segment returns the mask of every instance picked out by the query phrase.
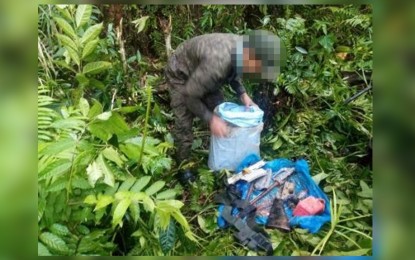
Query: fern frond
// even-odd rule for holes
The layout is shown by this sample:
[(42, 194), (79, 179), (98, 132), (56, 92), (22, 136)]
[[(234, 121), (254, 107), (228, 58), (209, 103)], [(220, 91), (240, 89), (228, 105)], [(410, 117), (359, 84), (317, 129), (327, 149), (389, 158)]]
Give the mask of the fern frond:
[(290, 84), (288, 85), (287, 85), (284, 87), (287, 92), (292, 95), (296, 94), (298, 91), (295, 85), (294, 84)]
[(51, 125), (56, 117), (57, 115), (55, 111), (48, 106), (52, 105), (54, 103), (54, 99), (48, 95), (50, 92), (46, 86), (40, 85), (38, 88), (38, 140), (49, 141), (53, 140), (54, 134), (52, 130)]

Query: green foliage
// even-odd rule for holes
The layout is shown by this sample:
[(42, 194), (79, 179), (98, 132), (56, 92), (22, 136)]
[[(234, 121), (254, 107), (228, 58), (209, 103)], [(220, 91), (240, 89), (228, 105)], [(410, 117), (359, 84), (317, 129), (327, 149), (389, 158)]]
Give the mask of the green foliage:
[(160, 242), (160, 244), (162, 251), (165, 255), (170, 251), (171, 251), (175, 243), (176, 237), (176, 231), (175, 222), (171, 219), (169, 224), (167, 228), (165, 230), (161, 229), (159, 232)]
[[(221, 186), (218, 175), (205, 168), (209, 134), (199, 123), (195, 124), (194, 158), (190, 165), (198, 172), (199, 180), (184, 191), (174, 178), (179, 166), (172, 161), (173, 143), (171, 135), (172, 116), (168, 98), (158, 86), (163, 83), (163, 67), (166, 61), (165, 34), (160, 22), (172, 17), (171, 41), (174, 48), (184, 40), (203, 33), (226, 32), (242, 34), (254, 29), (270, 30), (280, 36), (287, 50), (287, 62), (280, 75), (270, 87), (269, 97), (278, 108), (261, 140), (261, 155), (267, 160), (278, 158), (305, 157), (309, 161), (313, 178), (331, 198), (332, 223), (313, 236), (298, 228), (288, 234), (268, 229), (274, 248), (274, 255), (371, 255), (373, 186), (371, 167), (367, 165), (368, 147), (372, 139), (372, 92), (367, 93), (346, 105), (345, 100), (371, 84), (373, 52), (371, 6), (343, 6), (213, 5), (121, 6), (123, 20), (121, 33), (114, 6), (70, 5), (39, 5), (38, 33), (38, 255), (261, 255), (236, 243), (231, 230), (220, 230), (217, 226), (217, 207), (212, 199)], [(255, 84), (246, 83), (247, 90), (252, 95), (258, 92)], [(351, 73), (357, 77), (357, 83), (347, 78)]]

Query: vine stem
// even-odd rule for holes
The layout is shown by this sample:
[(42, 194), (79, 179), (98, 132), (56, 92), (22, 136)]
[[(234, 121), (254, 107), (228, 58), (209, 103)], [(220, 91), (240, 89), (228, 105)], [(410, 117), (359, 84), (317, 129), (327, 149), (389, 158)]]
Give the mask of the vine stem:
[(141, 148), (138, 161), (138, 164), (141, 165), (143, 152), (144, 152), (145, 140), (147, 135), (148, 121), (150, 115), (151, 101), (151, 88), (150, 86), (146, 86), (147, 101), (146, 114), (144, 128), (143, 136), (142, 141)]

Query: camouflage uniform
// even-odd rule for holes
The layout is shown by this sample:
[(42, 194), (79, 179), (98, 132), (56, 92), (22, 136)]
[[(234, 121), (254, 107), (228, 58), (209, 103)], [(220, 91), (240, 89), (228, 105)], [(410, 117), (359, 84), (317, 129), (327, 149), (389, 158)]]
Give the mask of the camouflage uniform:
[(192, 125), (194, 116), (201, 118), (204, 122), (209, 122), (213, 114), (213, 110), (218, 104), (222, 103), (224, 98), (221, 89), (224, 84), (229, 83), (238, 96), (245, 92), (232, 61), (232, 55), (235, 49), (236, 42), (241, 39), (240, 36), (232, 34), (215, 33), (213, 34), (201, 35), (186, 41), (179, 45), (174, 53), (169, 60), (165, 70), (166, 77), (169, 88), (171, 100), (171, 107), (175, 116), (175, 124), (173, 132), (177, 150), (176, 159), (178, 163), (189, 158), (193, 140)]

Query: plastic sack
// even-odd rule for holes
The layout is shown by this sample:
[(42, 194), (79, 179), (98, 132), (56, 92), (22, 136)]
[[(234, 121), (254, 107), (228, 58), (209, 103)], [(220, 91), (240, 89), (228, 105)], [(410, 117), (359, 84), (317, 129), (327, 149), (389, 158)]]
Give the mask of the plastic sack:
[(222, 119), (236, 126), (241, 127), (253, 127), (257, 126), (262, 123), (264, 113), (259, 107), (255, 106), (251, 106), (248, 108), (244, 106), (229, 102), (225, 102), (217, 106), (215, 111)]
[(208, 163), (208, 167), (212, 170), (218, 171), (219, 170), (226, 169), (234, 172), (242, 160), (248, 155), (253, 153), (259, 156), (260, 152), (259, 145), (260, 147), (260, 134), (263, 128), (263, 122), (259, 125), (254, 127), (235, 127), (229, 126), (230, 130), (230, 134), (226, 137), (218, 137), (211, 134), (210, 143), (210, 147)]
[[(318, 187), (309, 174), (309, 168), (307, 162), (302, 159), (294, 162), (287, 159), (276, 159), (266, 163), (263, 168), (267, 169), (271, 169), (274, 174), (284, 167), (295, 167), (295, 172), (287, 179), (295, 184), (294, 193), (298, 193), (302, 191), (306, 191), (308, 196), (311, 196), (325, 200), (325, 207), (323, 212), (319, 214), (310, 216), (293, 216), (293, 210), (288, 207), (283, 207), (291, 227), (299, 227), (307, 230), (311, 233), (317, 233), (320, 229), (322, 225), (331, 220), (330, 207), (330, 203), (326, 194)], [(244, 181), (239, 181), (235, 184), (237, 190), (240, 190), (242, 194), (242, 199), (247, 199), (250, 201), (261, 193), (262, 191), (254, 190), (249, 198), (246, 198), (250, 185), (255, 185), (252, 183), (248, 183)], [(246, 167), (255, 163), (261, 159), (257, 154), (251, 154), (245, 158), (237, 168), (236, 171), (240, 171)], [(265, 201), (274, 199), (278, 191), (279, 193), (279, 187), (275, 188), (257, 203), (260, 205)], [(255, 219), (256, 222), (263, 225), (267, 223), (268, 216), (257, 212)], [(222, 228), (227, 227), (227, 223), (221, 216), (222, 211), (224, 206), (220, 204), (219, 209), (218, 225)], [(238, 211), (237, 209), (233, 209), (232, 214), (236, 215)]]
[(260, 144), (260, 134), (263, 128), (262, 118), (264, 112), (257, 107), (252, 107), (247, 110), (245, 106), (241, 106), (230, 102), (225, 102), (218, 106), (215, 111), (222, 119), (229, 123), (228, 127), (230, 131), (226, 137), (218, 137), (211, 134), (210, 143), (210, 147), (208, 163), (209, 168), (216, 171), (224, 169), (234, 171), (243, 159), (250, 154), (255, 154), (259, 156), (260, 152), (259, 148)]

